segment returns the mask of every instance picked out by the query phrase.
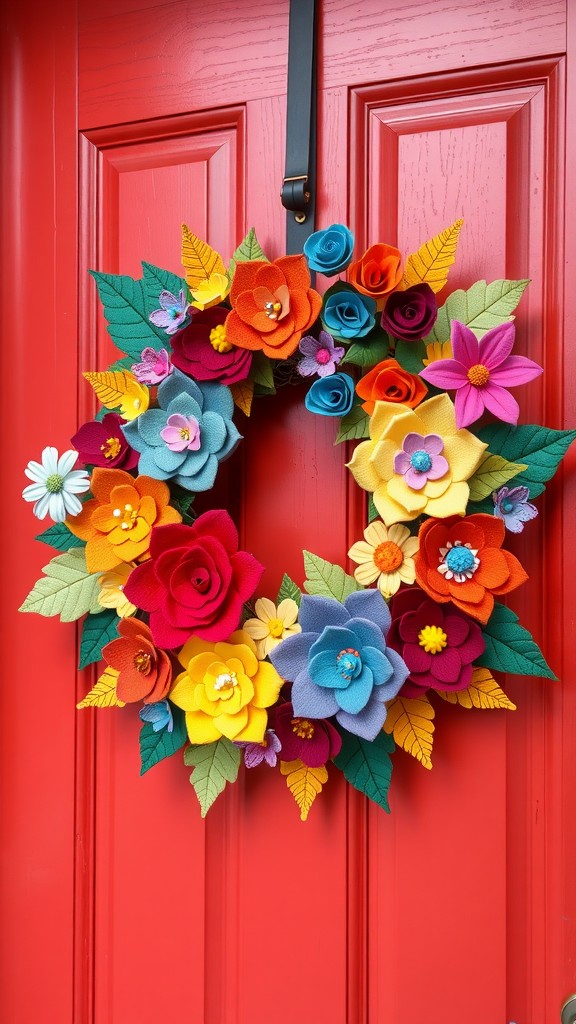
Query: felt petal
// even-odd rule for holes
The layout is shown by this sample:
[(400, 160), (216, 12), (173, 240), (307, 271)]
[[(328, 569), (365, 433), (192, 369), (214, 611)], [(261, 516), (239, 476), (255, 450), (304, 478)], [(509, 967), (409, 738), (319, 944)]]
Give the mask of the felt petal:
[[(381, 633), (386, 635), (390, 627), (391, 618), (388, 606), (379, 591), (374, 589), (369, 589), (354, 592), (345, 599), (345, 608), (354, 619), (366, 619), (377, 626)], [(302, 624), (302, 614), (299, 620)]]
[(445, 439), (456, 431), (456, 426), (454, 406), (447, 394), (441, 394), (425, 401), (418, 408), (417, 412), (422, 424), (422, 433), (427, 434), (435, 434)]
[(427, 480), (427, 475), (414, 469), (411, 465), (405, 473), (404, 478), (405, 482), (408, 487), (413, 490), (420, 491), (426, 486)]
[(166, 446), (154, 448), (152, 457), (156, 466), (160, 469), (170, 474), (178, 470), (186, 461), (188, 453), (185, 449), (183, 452), (173, 451)]
[(351, 614), (341, 603), (332, 598), (317, 596), (303, 595), (300, 607), (299, 619), (303, 632), (320, 634), (326, 626), (343, 626), (349, 621)]
[(222, 735), (214, 723), (214, 719), (210, 716), (201, 711), (186, 712), (186, 725), (189, 739), (192, 744), (204, 744), (213, 742), (220, 739)]
[(346, 464), (351, 471), (358, 485), (365, 490), (373, 492), (378, 486), (380, 482), (380, 477), (376, 469), (372, 464), (371, 459), (375, 446), (373, 441), (367, 441), (358, 445), (354, 451), (351, 461)]
[(218, 413), (224, 420), (229, 420), (232, 416), (234, 409), (234, 401), (230, 389), (223, 385), (216, 383), (204, 382), (200, 385), (204, 400), (204, 412)]
[(382, 728), (386, 717), (386, 708), (376, 695), (380, 691), (374, 690), (371, 698), (363, 709), (356, 716), (340, 709), (335, 716), (340, 725), (349, 732), (368, 741), (374, 740)]
[(470, 624), (466, 619), (459, 615), (453, 614), (446, 614), (444, 621), (444, 629), (448, 638), (448, 644), (452, 647), (460, 647), (466, 640), (470, 632)]
[(377, 442), (374, 446), (370, 459), (372, 465), (381, 479), (388, 480), (395, 472), (404, 472), (410, 467), (409, 457), (402, 451), (399, 452), (397, 444), (393, 441), (384, 439)]
[(202, 418), (201, 433), (201, 439), (202, 447), (212, 453), (218, 453), (226, 441), (226, 427), (223, 418), (218, 414), (214, 412), (205, 412)]
[(409, 674), (409, 669), (400, 655), (392, 648), (388, 647), (386, 652), (386, 656), (392, 666), (393, 672), (389, 680), (382, 686), (378, 687), (375, 691), (376, 695), (382, 693), (382, 697), (386, 701), (397, 695)]
[(509, 574), (508, 581), (500, 587), (492, 587), (492, 593), (498, 596), (509, 592), (528, 580), (528, 575), (517, 558), (511, 553), (502, 549), (502, 554), (506, 560)]
[(310, 649), (317, 637), (316, 633), (308, 632), (301, 632), (285, 639), (269, 653), (270, 660), (277, 671), (284, 680), (292, 682), (307, 669)]
[(456, 514), (464, 516), (469, 498), (469, 489), (468, 484), (464, 482), (458, 483), (453, 482), (450, 487), (444, 494), (437, 498), (429, 498), (426, 507), (426, 513), (432, 517), (439, 518), (446, 518)]
[(391, 677), (393, 670), (389, 660), (385, 654), (378, 648), (368, 646), (362, 649), (362, 661), (365, 666), (370, 669), (373, 675), (373, 685), (377, 686), (386, 683)]
[(486, 387), (480, 388), (465, 382), (457, 393), (455, 398), (456, 420), (459, 428), (465, 427), (479, 419), (484, 414)]
[(155, 448), (144, 448), (140, 456), (138, 465), (139, 471), (148, 476), (156, 478), (160, 480), (166, 480), (170, 478), (172, 474), (166, 470), (162, 469), (156, 464), (155, 457)]
[(433, 676), (441, 682), (449, 683), (450, 682), (455, 683), (460, 675), (462, 664), (460, 656), (457, 650), (447, 647), (439, 655), (432, 656), (431, 661), (430, 670)]
[[(130, 431), (124, 430), (125, 435), (130, 437), (134, 436), (134, 431), (133, 424), (136, 425), (139, 436), (145, 444), (155, 446), (160, 445), (164, 446), (165, 443), (160, 436), (160, 431), (166, 426), (167, 414), (161, 409), (152, 409), (144, 413), (130, 424)], [(141, 447), (137, 450), (142, 450)]]
[(491, 371), (490, 376), (490, 381), (494, 383), (507, 387), (516, 386), (530, 381), (542, 374), (543, 368), (533, 361), (525, 357), (513, 355), (508, 357), (496, 370)]
[(467, 367), (455, 359), (437, 360), (420, 372), (419, 376), (436, 387), (446, 390), (457, 390), (465, 385), (467, 378)]
[(493, 590), (500, 587), (506, 583), (509, 575), (507, 562), (502, 551), (496, 548), (484, 548), (480, 553), (480, 565), (473, 577), (477, 583), (489, 590)]
[(490, 381), (483, 389), (483, 397), (485, 408), (498, 418), (504, 421), (515, 425), (518, 421), (520, 411), (519, 406), (515, 398), (504, 388)]
[(73, 468), (78, 458), (78, 453), (71, 450), (63, 453), (58, 460), (58, 467), (57, 472), (62, 476), (66, 476)]
[(491, 371), (490, 377), (492, 380), (492, 372), (508, 358), (512, 350), (515, 336), (515, 326), (513, 322), (507, 322), (489, 330), (478, 343), (478, 357), (477, 362), (484, 365)]
[(354, 579), (364, 587), (368, 587), (377, 580), (380, 574), (380, 570), (373, 561), (360, 563), (354, 571)]
[(457, 321), (453, 321), (451, 327), (451, 342), (454, 359), (462, 363), (467, 368), (480, 362), (479, 357), (479, 343), (473, 331), (467, 326)]
[(412, 673), (420, 674), (428, 671), (433, 657), (431, 653), (425, 651), (423, 647), (416, 643), (410, 643), (405, 645), (403, 653), (404, 657), (408, 664)]
[(375, 548), (381, 543), (385, 542), (389, 539), (397, 543), (401, 543), (392, 533), (392, 529), (397, 529), (397, 526), (388, 531), (382, 522), (375, 520), (369, 524), (364, 531), (364, 536), (367, 543), (371, 548)]
[(338, 690), (347, 688), (349, 684), (349, 680), (342, 675), (338, 668), (336, 655), (334, 651), (325, 649), (313, 654), (312, 651), (308, 668), (308, 673), (314, 685), (331, 690)]
[(162, 381), (158, 388), (158, 401), (161, 408), (167, 410), (170, 403), (180, 395), (185, 394), (191, 397), (203, 409), (203, 398), (199, 385), (175, 367), (170, 375)]
[(358, 678), (349, 683), (346, 689), (339, 690), (335, 693), (336, 701), (341, 709), (351, 714), (358, 714), (367, 704), (373, 689), (373, 675), (370, 669), (366, 667)]
[[(409, 513), (418, 513), (423, 511), (426, 507), (427, 501), (426, 497), (422, 491), (416, 491), (411, 489), (402, 477), (398, 476), (393, 476), (388, 482), (388, 493), (393, 500), (404, 510)], [(402, 514), (401, 519), (409, 518)]]
[(441, 455), (433, 455), (432, 464), (431, 468), (427, 473), (428, 480), (437, 480), (445, 475), (449, 470), (449, 465), (445, 457)]
[(455, 481), (461, 481), (469, 479), (477, 469), (487, 445), (467, 430), (458, 430), (451, 436), (445, 437), (444, 453), (449, 463), (451, 479)]
[(331, 690), (315, 686), (305, 670), (297, 676), (292, 687), (291, 698), (295, 717), (308, 717), (320, 719), (332, 716), (338, 711), (338, 705)]

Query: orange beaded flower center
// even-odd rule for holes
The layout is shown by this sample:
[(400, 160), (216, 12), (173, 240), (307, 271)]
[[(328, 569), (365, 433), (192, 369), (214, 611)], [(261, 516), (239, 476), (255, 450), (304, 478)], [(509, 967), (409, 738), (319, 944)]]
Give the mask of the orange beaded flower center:
[(312, 739), (314, 735), (314, 726), (312, 722), (304, 718), (293, 718), (291, 721), (293, 731), (300, 739)]
[(490, 374), (488, 368), (483, 364), (475, 364), (468, 369), (467, 378), (472, 385), (479, 387), (486, 385), (489, 379)]
[(373, 556), (374, 563), (381, 572), (391, 572), (395, 570), (402, 564), (404, 556), (400, 547), (395, 543), (391, 541), (385, 541), (378, 545), (375, 550)]

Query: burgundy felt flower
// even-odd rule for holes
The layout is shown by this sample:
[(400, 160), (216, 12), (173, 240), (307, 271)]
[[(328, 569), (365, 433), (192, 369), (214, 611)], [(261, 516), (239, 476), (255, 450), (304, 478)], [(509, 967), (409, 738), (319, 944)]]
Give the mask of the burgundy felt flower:
[(229, 515), (225, 510), (213, 510), (200, 515), (192, 526), (179, 524), (153, 528), (150, 543), (150, 559), (135, 568), (125, 586), (125, 593), (129, 600), (139, 608), (150, 613), (150, 628), (157, 647), (173, 648), (184, 644), (192, 634), (204, 639), (217, 642), (227, 639), (238, 626), (244, 602), (253, 595), (264, 569), (253, 555), (238, 549), (238, 533)]
[(395, 291), (390, 294), (385, 305), (381, 320), (382, 327), (395, 338), (406, 340), (416, 340), (424, 338), (431, 330), (437, 318), (437, 303), (434, 293), (428, 284), (423, 283), (411, 287), (403, 291)]
[(216, 306), (202, 311), (195, 309), (191, 311), (191, 323), (172, 337), (172, 363), (186, 374), (199, 381), (219, 381), (228, 385), (247, 379), (251, 367), (252, 351), (232, 346), (226, 339), (225, 322), (229, 311), (221, 306)]
[(341, 738), (335, 727), (327, 719), (314, 719), (295, 716), (292, 703), (288, 702), (277, 707), (273, 714), (273, 719), (275, 731), (282, 745), (282, 760), (287, 761), (300, 760), (309, 767), (318, 767), (324, 765), (329, 759), (337, 756), (341, 748)]
[(78, 452), (81, 460), (86, 464), (100, 467), (115, 468), (130, 470), (136, 467), (139, 457), (139, 453), (133, 450), (121, 429), (121, 425), (126, 422), (116, 413), (110, 412), (105, 414), (101, 422), (93, 421), (84, 424), (71, 439), (72, 444)]
[(433, 601), (417, 585), (399, 591), (391, 601), (392, 622), (387, 643), (401, 655), (411, 672), (399, 693), (403, 697), (419, 697), (430, 688), (438, 690), (449, 691), (464, 689), (470, 685), (473, 661), (483, 653), (485, 645), (480, 626), (468, 616), (452, 605), (442, 606)]

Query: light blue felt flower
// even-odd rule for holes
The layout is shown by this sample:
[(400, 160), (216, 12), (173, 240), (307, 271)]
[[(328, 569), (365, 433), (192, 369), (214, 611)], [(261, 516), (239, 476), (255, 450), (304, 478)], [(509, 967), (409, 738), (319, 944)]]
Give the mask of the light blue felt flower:
[(165, 729), (169, 733), (173, 732), (174, 725), (172, 711), (169, 703), (166, 699), (149, 704), (145, 704), (139, 712), (139, 716), (142, 721), (152, 724), (153, 731), (156, 733)]
[(304, 242), (303, 251), (310, 269), (326, 276), (333, 276), (339, 273), (347, 267), (352, 258), (354, 243), (354, 237), (352, 233), (344, 224), (334, 224), (327, 228), (314, 232)]
[[(159, 409), (150, 409), (122, 427), (126, 437), (133, 449), (140, 453), (138, 473), (162, 480), (173, 479), (182, 487), (194, 492), (207, 491), (213, 486), (219, 463), (234, 451), (241, 437), (231, 419), (234, 407), (233, 399), (229, 388), (217, 383), (205, 382), (197, 383), (176, 369), (162, 382), (158, 389)], [(187, 445), (181, 450), (176, 450), (172, 435), (175, 423), (180, 423), (183, 433), (182, 442), (186, 442), (186, 430), (190, 431)], [(194, 423), (194, 431), (185, 425)]]
[(305, 397), (305, 406), (310, 412), (327, 416), (344, 416), (349, 412), (353, 404), (355, 392), (354, 383), (351, 377), (344, 373), (335, 373), (327, 377), (320, 378), (314, 382)]
[(303, 632), (285, 639), (268, 656), (284, 680), (293, 682), (291, 698), (296, 716), (317, 719), (335, 716), (340, 725), (349, 732), (371, 741), (379, 734), (386, 717), (386, 702), (396, 696), (410, 672), (398, 653), (386, 646), (386, 635), (390, 626), (390, 615), (386, 602), (378, 590), (366, 589), (350, 594), (342, 604), (332, 598), (304, 595), (298, 616)]
[(344, 341), (365, 336), (371, 331), (375, 324), (376, 318), (376, 302), (368, 296), (362, 295), (350, 286), (336, 284), (327, 296), (321, 314), (321, 320), (327, 330), (331, 333), (333, 337)]

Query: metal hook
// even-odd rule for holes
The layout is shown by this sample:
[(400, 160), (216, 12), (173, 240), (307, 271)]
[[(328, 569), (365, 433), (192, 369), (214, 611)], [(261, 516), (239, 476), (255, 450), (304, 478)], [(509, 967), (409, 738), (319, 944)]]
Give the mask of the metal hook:
[(576, 995), (573, 995), (567, 999), (561, 1009), (561, 1024), (576, 1024)]

